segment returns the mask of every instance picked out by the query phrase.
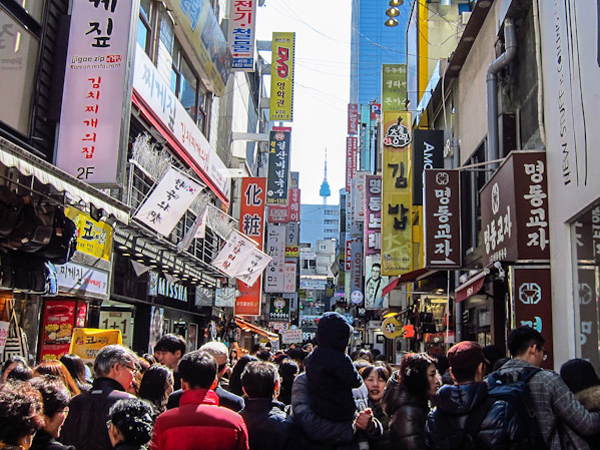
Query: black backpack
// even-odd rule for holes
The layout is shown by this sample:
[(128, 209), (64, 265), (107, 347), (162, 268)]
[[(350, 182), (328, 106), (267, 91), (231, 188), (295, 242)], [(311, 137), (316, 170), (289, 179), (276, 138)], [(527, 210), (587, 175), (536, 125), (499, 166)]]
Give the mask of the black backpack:
[(476, 436), (479, 431), (484, 420), (492, 406), (497, 400), (489, 396), (475, 408), (469, 412), (464, 428), (453, 428), (448, 416), (444, 414), (437, 414), (435, 418), (438, 424), (439, 429), (443, 431), (439, 435), (444, 437), (442, 442), (435, 442), (435, 450), (475, 450), (479, 448)]
[(497, 400), (503, 400), (511, 404), (527, 434), (527, 446), (532, 449), (547, 449), (548, 447), (540, 431), (535, 410), (532, 403), (528, 383), (532, 376), (542, 370), (540, 368), (526, 367), (519, 374), (515, 381), (510, 374), (501, 374), (497, 371), (489, 374), (487, 379), (489, 396)]

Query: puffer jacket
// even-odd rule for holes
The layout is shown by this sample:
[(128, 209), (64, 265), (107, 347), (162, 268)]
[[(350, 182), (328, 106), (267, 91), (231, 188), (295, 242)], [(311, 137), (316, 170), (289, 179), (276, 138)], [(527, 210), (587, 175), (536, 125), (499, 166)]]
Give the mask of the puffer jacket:
[(296, 441), (302, 437), (291, 417), (286, 413), (284, 404), (267, 398), (248, 398), (245, 402), (245, 407), (239, 414), (244, 418), (248, 431), (250, 450), (260, 450), (264, 449), (279, 450), (285, 450), (291, 448), (301, 448), (301, 446), (292, 446)]
[[(578, 392), (575, 396), (584, 407), (589, 411), (600, 411), (600, 386), (593, 386)], [(587, 443), (592, 450), (600, 450), (600, 433), (592, 436), (585, 437)]]
[[(450, 444), (452, 435), (457, 435), (450, 430), (464, 430), (470, 413), (488, 399), (488, 389), (486, 384), (482, 382), (474, 382), (466, 385), (446, 385), (439, 390), (436, 396), (436, 407), (429, 415), (426, 426), (426, 441), (429, 448), (433, 450), (447, 450), (454, 447)], [(526, 449), (526, 432), (520, 424), (512, 406), (504, 400), (496, 400), (491, 406), (481, 424), (479, 430), (474, 437), (477, 449), (485, 450), (490, 449)]]
[(393, 377), (388, 380), (383, 396), (384, 412), (391, 418), (389, 423), (391, 442), (395, 443), (396, 448), (407, 450), (421, 450), (426, 449), (424, 433), (425, 425), (429, 411), (429, 403), (427, 398), (417, 396), (407, 390), (407, 389)]

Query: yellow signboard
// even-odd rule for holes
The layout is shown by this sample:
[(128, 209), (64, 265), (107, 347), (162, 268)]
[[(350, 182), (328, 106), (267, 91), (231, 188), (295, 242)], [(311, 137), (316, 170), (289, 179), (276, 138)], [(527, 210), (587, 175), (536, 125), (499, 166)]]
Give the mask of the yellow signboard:
[(115, 344), (122, 345), (122, 339), (121, 330), (117, 329), (112, 329), (108, 330), (104, 329), (78, 328), (74, 328), (69, 351), (69, 353), (79, 356), (85, 362), (93, 362), (98, 352), (106, 346)]
[(384, 320), (382, 324), (382, 329), (384, 336), (388, 339), (392, 339), (403, 336), (403, 328), (402, 323), (398, 320), (396, 316), (391, 316)]
[(293, 121), (293, 85), (294, 63), (295, 33), (291, 32), (274, 32), (272, 38), (271, 88), (270, 99), (270, 121)]
[(412, 188), (413, 184), (412, 149), (412, 114), (408, 112), (383, 112), (383, 132), (382, 203), (382, 240), (381, 244), (382, 264), (382, 275), (389, 276), (397, 276), (412, 270)]
[(111, 257), (113, 236), (113, 228), (106, 223), (97, 221), (93, 219), (87, 214), (71, 207), (65, 208), (65, 215), (73, 221), (77, 227), (78, 231), (77, 246), (77, 250), (81, 252), (103, 260), (110, 261)]

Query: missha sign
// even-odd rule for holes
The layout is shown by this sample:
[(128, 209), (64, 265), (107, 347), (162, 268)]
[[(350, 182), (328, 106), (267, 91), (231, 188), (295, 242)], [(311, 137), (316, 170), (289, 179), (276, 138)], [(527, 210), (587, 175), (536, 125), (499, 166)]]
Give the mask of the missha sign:
[(162, 296), (184, 302), (188, 302), (188, 288), (185, 286), (178, 283), (174, 283), (162, 277), (157, 273), (153, 272), (149, 272), (148, 295), (153, 296)]

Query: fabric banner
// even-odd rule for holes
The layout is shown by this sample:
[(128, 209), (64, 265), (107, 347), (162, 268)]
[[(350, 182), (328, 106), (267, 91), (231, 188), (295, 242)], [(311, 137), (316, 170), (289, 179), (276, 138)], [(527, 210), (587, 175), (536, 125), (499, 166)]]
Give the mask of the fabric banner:
[(169, 236), (171, 232), (186, 211), (202, 190), (200, 185), (179, 171), (171, 167), (165, 174), (152, 192), (141, 205), (135, 215), (134, 218), (140, 221), (159, 233), (165, 236)]
[(295, 33), (291, 32), (274, 32), (272, 38), (272, 50), (273, 60), (271, 66), (271, 87), (269, 121), (293, 121), (294, 56), (295, 46)]
[(215, 306), (220, 307), (235, 307), (235, 288), (231, 287), (232, 288), (217, 288), (215, 294)]
[(280, 225), (270, 224), (267, 233), (266, 253), (273, 258), (267, 267), (265, 274), (264, 289), (264, 293), (282, 293), (284, 288), (284, 273), (286, 238), (286, 225)]
[(257, 246), (255, 242), (247, 238), (237, 231), (233, 231), (226, 243), (214, 259), (212, 265), (230, 277), (235, 277), (244, 271), (249, 259), (252, 257), (252, 250)]
[(412, 270), (412, 171), (412, 114), (408, 112), (385, 112), (383, 120), (383, 170), (382, 179), (383, 183), (382, 198), (382, 275), (397, 276)]

